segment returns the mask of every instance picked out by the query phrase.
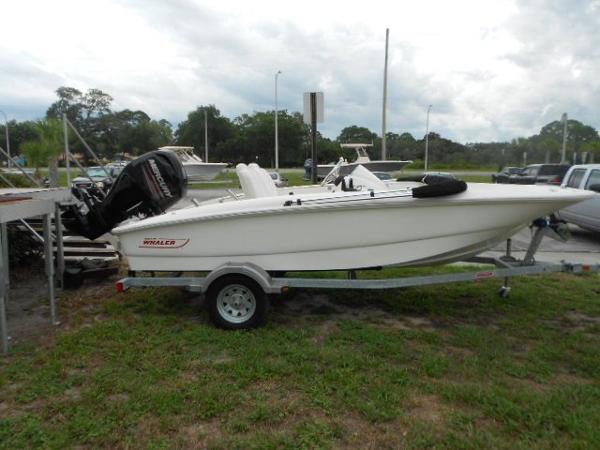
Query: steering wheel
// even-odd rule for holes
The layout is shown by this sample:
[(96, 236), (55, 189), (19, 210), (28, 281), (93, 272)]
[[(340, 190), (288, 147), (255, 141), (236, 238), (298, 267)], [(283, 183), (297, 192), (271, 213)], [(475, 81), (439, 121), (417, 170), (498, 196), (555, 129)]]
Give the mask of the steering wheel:
[(342, 157), (341, 156), (339, 160), (336, 164), (332, 169), (325, 177), (321, 183), (320, 186), (324, 186), (329, 183), (334, 181), (338, 178), (341, 166), (342, 166), (345, 161), (346, 160)]

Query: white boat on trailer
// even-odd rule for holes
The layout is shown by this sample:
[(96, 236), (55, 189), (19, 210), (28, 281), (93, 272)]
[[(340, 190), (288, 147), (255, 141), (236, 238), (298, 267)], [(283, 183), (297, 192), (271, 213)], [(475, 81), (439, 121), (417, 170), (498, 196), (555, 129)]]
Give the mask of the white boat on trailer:
[[(104, 200), (82, 194), (83, 205), (71, 205), (63, 217), (65, 226), (93, 240), (109, 230), (119, 238), (132, 271), (209, 272), (206, 277), (149, 277), (123, 279), (117, 286), (122, 290), (134, 286), (183, 286), (206, 294), (212, 320), (225, 328), (246, 328), (260, 325), (266, 316), (267, 294), (283, 292), (289, 287), (321, 287), (371, 289), (535, 273), (584, 270), (577, 265), (558, 265), (521, 267), (519, 262), (496, 261), (501, 269), (466, 275), (427, 277), (410, 280), (328, 280), (283, 278), (271, 276), (288, 271), (347, 270), (352, 273), (357, 269), (391, 265), (410, 266), (443, 263), (469, 258), (495, 245), (535, 219), (596, 195), (592, 192), (554, 186), (525, 185), (471, 184), (446, 179), (439, 184), (428, 184), (428, 178), (418, 182), (383, 182), (359, 165), (349, 176), (337, 176), (340, 165), (318, 186), (277, 189), (266, 172), (255, 165), (238, 165), (237, 171), (244, 194), (206, 202), (188, 208), (167, 212), (186, 193), (185, 177), (181, 163), (171, 151), (155, 151), (142, 156), (126, 166)], [(555, 231), (547, 220), (536, 220), (537, 227), (544, 232)]]

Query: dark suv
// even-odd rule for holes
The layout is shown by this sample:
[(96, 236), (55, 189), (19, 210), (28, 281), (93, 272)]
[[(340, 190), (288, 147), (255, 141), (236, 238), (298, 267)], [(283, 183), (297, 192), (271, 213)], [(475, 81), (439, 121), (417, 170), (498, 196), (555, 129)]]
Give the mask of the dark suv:
[(560, 185), (564, 176), (568, 170), (570, 166), (561, 164), (533, 164), (522, 169), (520, 173), (509, 176), (507, 181), (497, 181), (501, 183), (506, 182), (513, 184), (551, 184)]
[(519, 167), (504, 167), (500, 172), (491, 174), (492, 182), (497, 183), (509, 183), (509, 178), (513, 175), (517, 175), (521, 173), (523, 169)]
[(92, 181), (97, 184), (95, 185), (100, 189), (107, 193), (112, 184), (113, 180), (112, 169), (99, 166), (95, 166), (86, 168), (87, 174), (81, 172), (80, 175), (72, 180), (72, 188), (91, 189), (93, 185)]

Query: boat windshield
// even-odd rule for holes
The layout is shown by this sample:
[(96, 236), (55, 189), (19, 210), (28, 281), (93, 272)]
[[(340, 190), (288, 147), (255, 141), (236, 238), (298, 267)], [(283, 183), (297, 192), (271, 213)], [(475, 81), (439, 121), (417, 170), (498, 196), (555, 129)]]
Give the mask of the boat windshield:
[(192, 152), (188, 150), (179, 150), (176, 152), (179, 158), (182, 162), (198, 162), (202, 160), (196, 155)]

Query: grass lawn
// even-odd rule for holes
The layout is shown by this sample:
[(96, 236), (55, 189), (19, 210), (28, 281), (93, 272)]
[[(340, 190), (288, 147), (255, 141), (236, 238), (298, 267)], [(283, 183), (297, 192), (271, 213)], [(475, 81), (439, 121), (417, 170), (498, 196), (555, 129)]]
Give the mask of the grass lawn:
[[(514, 279), (511, 299), (496, 297), (499, 280), (387, 291), (322, 291), (296, 290), (283, 297), (275, 297), (267, 326), (254, 331), (228, 332), (211, 327), (199, 298), (175, 289), (136, 289), (117, 295), (111, 282), (66, 294), (61, 304), (64, 325), (40, 344), (21, 345), (8, 358), (0, 358), (0, 448), (240, 448), (509, 448), (600, 448), (600, 291), (598, 275), (577, 276), (557, 274), (550, 276)], [(418, 270), (388, 269), (387, 275), (422, 273)]]

